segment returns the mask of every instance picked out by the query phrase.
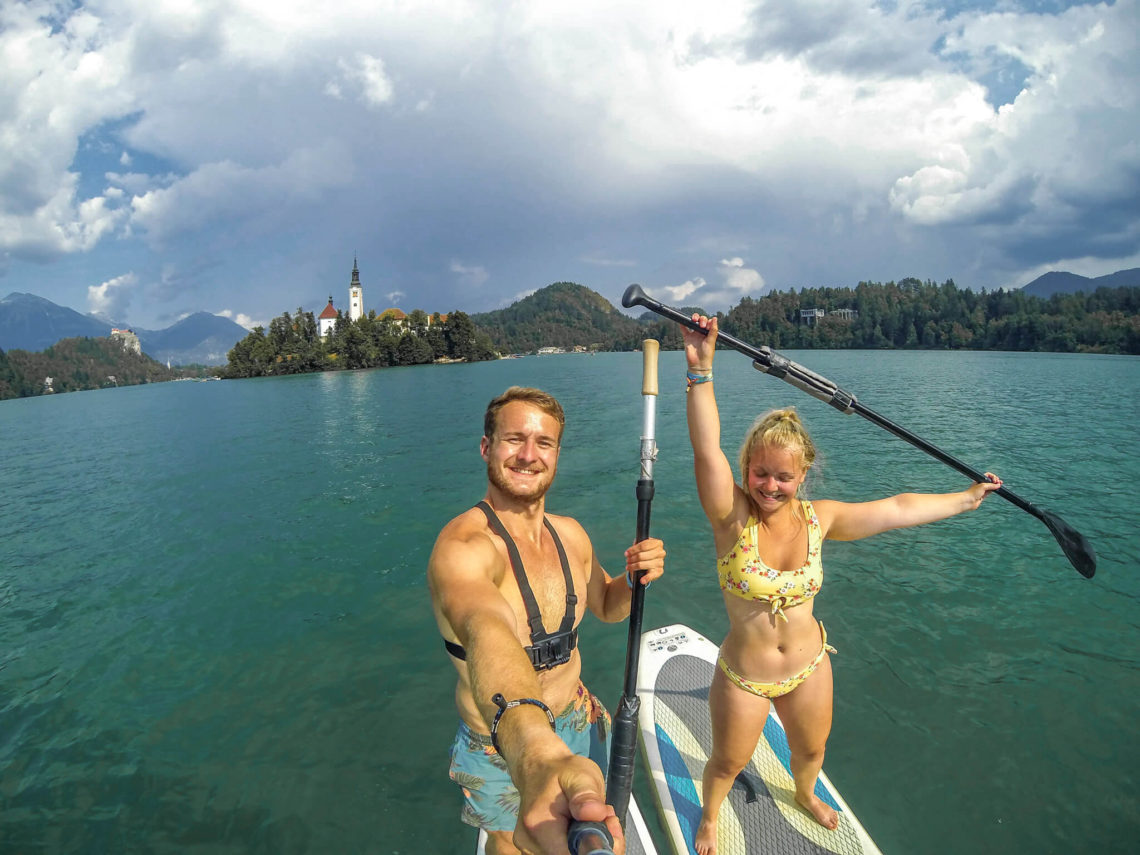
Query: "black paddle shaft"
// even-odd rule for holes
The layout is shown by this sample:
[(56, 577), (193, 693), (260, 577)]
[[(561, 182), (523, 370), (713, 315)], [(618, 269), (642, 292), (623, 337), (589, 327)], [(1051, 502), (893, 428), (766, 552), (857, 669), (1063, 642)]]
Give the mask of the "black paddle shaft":
[[(925, 452), (977, 482), (987, 481), (984, 474), (858, 402), (854, 395), (840, 388), (836, 384), (765, 346), (757, 348), (725, 332), (719, 332), (717, 341), (753, 359), (754, 368), (783, 380), (846, 414), (857, 414)], [(1096, 568), (1095, 553), (1091, 544), (1082, 534), (1052, 512), (1039, 508), (1002, 486), (995, 493), (1043, 522), (1049, 529), (1074, 567), (1086, 578), (1092, 578)], [(639, 305), (698, 332), (707, 333), (692, 318), (649, 297), (638, 284), (632, 284), (624, 293), (621, 304), (628, 308)]]
[[(637, 682), (645, 591), (641, 581), (644, 571), (633, 573), (623, 692), (613, 716), (611, 749), (607, 781), (606, 801), (613, 807), (620, 822), (625, 825), (633, 782), (640, 699), (637, 694)], [(642, 389), (644, 408), (640, 455), (640, 472), (635, 493), (638, 501), (635, 543), (649, 538), (651, 509), (654, 493), (653, 466), (657, 453), (655, 436), (656, 432), (657, 362), (659, 342), (648, 338), (643, 343), (643, 384)]]

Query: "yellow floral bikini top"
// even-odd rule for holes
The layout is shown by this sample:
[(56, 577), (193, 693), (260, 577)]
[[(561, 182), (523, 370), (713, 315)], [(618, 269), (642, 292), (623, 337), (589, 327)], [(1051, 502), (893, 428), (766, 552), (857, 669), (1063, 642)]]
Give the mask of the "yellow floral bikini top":
[(814, 597), (821, 588), (823, 573), (821, 557), (822, 532), (812, 504), (806, 500), (801, 500), (804, 516), (807, 520), (808, 542), (807, 561), (795, 570), (782, 572), (766, 565), (759, 556), (756, 544), (758, 520), (751, 515), (735, 546), (718, 561), (718, 572), (721, 589), (745, 599), (770, 602), (772, 613), (787, 621), (784, 609), (804, 603)]

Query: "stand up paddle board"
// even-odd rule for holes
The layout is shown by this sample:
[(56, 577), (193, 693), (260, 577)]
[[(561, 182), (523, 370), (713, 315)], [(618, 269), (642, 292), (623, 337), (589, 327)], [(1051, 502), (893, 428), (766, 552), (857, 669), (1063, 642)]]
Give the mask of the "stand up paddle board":
[[(628, 806), (626, 823), (624, 828), (626, 839), (626, 855), (657, 855), (651, 836), (646, 826), (644, 819), (632, 794)], [(478, 835), (476, 855), (485, 855), (486, 833), (480, 829)]]
[[(642, 699), (639, 718), (641, 742), (665, 825), (677, 855), (696, 855), (693, 843), (701, 814), (701, 778), (713, 743), (707, 698), (718, 655), (718, 646), (685, 625), (672, 625), (642, 633), (637, 695)], [(782, 724), (773, 709), (749, 766), (735, 782), (721, 810), (718, 823), (718, 855), (788, 855), (806, 853), (849, 855), (882, 855), (875, 844), (822, 771), (817, 782), (816, 795), (839, 812), (840, 824), (836, 830), (825, 829), (794, 801), (794, 783), (789, 766), (790, 753)]]

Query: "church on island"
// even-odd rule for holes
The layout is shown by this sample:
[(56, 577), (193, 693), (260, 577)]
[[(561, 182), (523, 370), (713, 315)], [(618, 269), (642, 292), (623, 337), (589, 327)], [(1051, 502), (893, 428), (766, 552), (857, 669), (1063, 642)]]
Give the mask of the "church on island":
[[(363, 291), (356, 256), (354, 260), (349, 289), (349, 298), (348, 319), (354, 323), (364, 316), (363, 301)], [(334, 306), (333, 298), (330, 294), (328, 303), (317, 318), (319, 335), (323, 338), (327, 338), (333, 331), (340, 313)], [(402, 310), (392, 307), (379, 314), (379, 318), (389, 318), (402, 327), (407, 316)], [(429, 326), (433, 323), (434, 317), (429, 314), (428, 319)], [(440, 315), (440, 321), (446, 322), (447, 315)]]

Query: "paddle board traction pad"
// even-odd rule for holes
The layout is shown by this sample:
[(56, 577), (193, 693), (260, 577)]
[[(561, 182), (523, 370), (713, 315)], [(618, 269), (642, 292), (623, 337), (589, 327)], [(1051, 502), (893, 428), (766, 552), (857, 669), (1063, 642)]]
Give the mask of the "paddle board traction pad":
[[(651, 776), (664, 824), (677, 855), (695, 855), (693, 844), (701, 813), (701, 778), (712, 744), (708, 694), (719, 651), (718, 646), (687, 626), (676, 624), (642, 633), (638, 679), (640, 741)], [(794, 783), (789, 766), (790, 753), (782, 724), (772, 708), (750, 764), (735, 783), (719, 814), (717, 855), (828, 853), (840, 855), (882, 855), (824, 773), (819, 776), (815, 794), (838, 811), (841, 823), (836, 831), (823, 828), (794, 801)]]
[[(625, 828), (626, 840), (626, 855), (657, 855), (651, 836), (646, 826), (644, 818), (632, 794), (629, 802)], [(480, 828), (478, 835), (476, 855), (485, 855), (486, 833)]]

